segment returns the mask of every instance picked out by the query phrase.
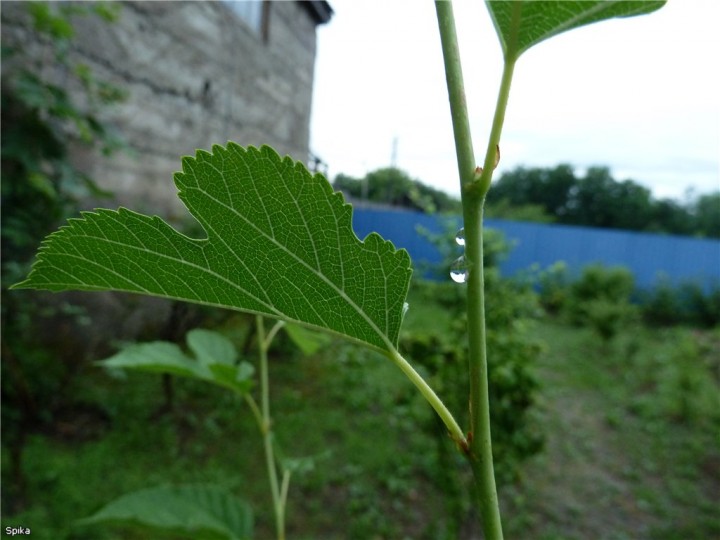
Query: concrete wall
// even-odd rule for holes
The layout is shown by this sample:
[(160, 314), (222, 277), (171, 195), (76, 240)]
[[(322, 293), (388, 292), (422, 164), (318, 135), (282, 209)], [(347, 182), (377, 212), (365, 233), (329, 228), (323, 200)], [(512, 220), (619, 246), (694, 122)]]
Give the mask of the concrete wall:
[[(268, 2), (265, 7), (268, 18), (265, 32), (254, 31), (222, 1), (146, 2), (123, 2), (119, 21), (110, 25), (94, 17), (77, 18), (77, 35), (72, 46), (72, 58), (91, 66), (97, 78), (108, 81), (128, 91), (128, 100), (107, 111), (106, 117), (129, 143), (130, 153), (117, 154), (108, 160), (79, 147), (73, 154), (77, 164), (101, 185), (117, 194), (118, 202), (137, 210), (178, 218), (186, 214), (175, 195), (172, 173), (180, 168), (180, 157), (231, 140), (244, 145), (270, 144), (282, 154), (288, 154), (303, 162), (307, 161), (317, 22), (306, 5), (294, 1)], [(46, 47), (29, 28), (23, 2), (2, 2), (2, 43), (18, 45), (33, 58), (48, 58)], [(57, 72), (56, 79), (61, 82), (72, 78)], [(45, 74), (53, 67), (44, 65)]]

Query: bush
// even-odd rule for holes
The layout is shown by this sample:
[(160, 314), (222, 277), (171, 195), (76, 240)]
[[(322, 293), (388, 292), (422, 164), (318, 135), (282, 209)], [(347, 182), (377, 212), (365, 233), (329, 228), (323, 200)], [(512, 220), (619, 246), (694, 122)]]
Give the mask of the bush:
[(608, 341), (614, 337), (622, 326), (635, 319), (637, 315), (637, 308), (629, 302), (634, 289), (634, 279), (632, 274), (628, 269), (621, 267), (615, 267), (607, 268), (601, 265), (593, 265), (585, 268), (579, 280), (570, 286), (570, 297), (568, 303), (568, 315), (572, 323), (579, 326), (588, 326), (595, 330), (603, 340)]
[[(2, 291), (3, 295), (2, 312), (3, 358), (2, 367), (2, 420), (5, 445), (9, 447), (11, 480), (7, 485), (10, 496), (5, 498), (16, 512), (25, 502), (22, 452), (27, 436), (40, 428), (47, 429), (61, 411), (71, 409), (78, 401), (86, 351), (80, 348), (75, 337), (87, 334), (87, 317), (79, 306), (57, 301), (39, 293), (31, 296), (6, 290), (8, 286), (27, 274), (30, 260), (41, 240), (63, 220), (76, 212), (83, 197), (109, 197), (94, 181), (73, 165), (70, 155), (71, 145), (83, 145), (108, 154), (122, 146), (121, 142), (101, 117), (104, 108), (123, 99), (123, 91), (95, 77), (87, 66), (71, 62), (67, 54), (74, 34), (73, 22), (80, 16), (98, 16), (111, 21), (120, 8), (102, 3), (83, 6), (66, 3), (29, 2), (26, 6), (31, 23), (27, 31), (42, 35), (45, 48), (40, 66), (20, 47), (3, 47), (4, 66), (2, 76)], [(77, 93), (72, 94), (51, 80), (49, 73), (61, 73), (68, 87), (77, 87)]]
[(641, 306), (643, 318), (648, 324), (655, 326), (668, 326), (682, 324), (711, 328), (720, 325), (720, 286), (716, 285), (707, 290), (697, 283), (688, 282), (675, 287), (667, 277), (662, 277), (653, 289), (644, 292), (641, 296)]
[(663, 326), (677, 324), (682, 320), (680, 298), (667, 277), (663, 277), (650, 291), (646, 291), (641, 295), (642, 315), (645, 322), (654, 326)]
[(640, 362), (634, 372), (640, 376), (636, 383), (637, 387), (632, 410), (643, 415), (649, 419), (666, 418), (679, 423), (698, 424), (706, 424), (713, 430), (720, 420), (720, 329), (710, 331), (679, 328), (667, 331), (667, 345), (659, 351), (651, 355), (640, 356)]
[(709, 328), (720, 325), (720, 286), (716, 285), (706, 293), (700, 285), (696, 283), (686, 283), (680, 287), (681, 302), (683, 302), (689, 323)]
[(558, 315), (566, 306), (570, 292), (570, 286), (567, 266), (564, 261), (558, 261), (547, 269), (541, 272), (537, 278), (540, 304), (546, 312), (551, 315)]

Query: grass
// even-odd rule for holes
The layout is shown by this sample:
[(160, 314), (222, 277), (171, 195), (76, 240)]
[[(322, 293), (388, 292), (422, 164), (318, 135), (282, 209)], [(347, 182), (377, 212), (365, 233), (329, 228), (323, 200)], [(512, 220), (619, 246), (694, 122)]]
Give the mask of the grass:
[[(718, 444), (720, 409), (705, 402), (705, 395), (717, 394), (720, 383), (702, 363), (718, 357), (719, 333), (700, 333), (687, 330), (648, 330), (641, 327), (629, 328), (611, 344), (599, 344), (591, 332), (544, 321), (535, 330), (549, 345), (538, 366), (543, 383), (543, 416), (548, 438), (545, 452), (525, 465), (523, 484), (507, 490), (506, 499), (512, 516), (510, 532), (514, 537), (546, 539), (663, 539), (672, 540), (720, 538), (720, 520), (716, 506), (720, 493), (720, 448)], [(700, 369), (707, 376), (691, 396), (686, 395), (669, 379), (669, 362), (674, 362), (688, 340), (703, 340), (714, 343), (708, 350), (696, 351), (696, 366), (684, 365), (685, 370)], [(692, 401), (683, 415), (680, 403), (686, 399)], [(682, 357), (688, 364), (693, 358)]]
[[(591, 332), (546, 319), (535, 324), (532, 331), (547, 345), (536, 367), (542, 383), (540, 412), (546, 439), (545, 451), (524, 464), (520, 482), (501, 489), (507, 537), (533, 540), (614, 539), (682, 540), (720, 538), (720, 521), (714, 505), (720, 498), (720, 424), (716, 399), (720, 385), (720, 333), (687, 330), (650, 330), (639, 326), (627, 328), (610, 343), (600, 343)], [(291, 352), (271, 358), (271, 390), (275, 425), (282, 450), (289, 457), (309, 457), (295, 476), (290, 489), (288, 537), (294, 539), (439, 539), (444, 506), (435, 491), (435, 440), (418, 426), (432, 418), (429, 409), (391, 363), (346, 344), (335, 343), (310, 359)], [(179, 379), (174, 382), (176, 397), (173, 413), (157, 414), (164, 402), (160, 377), (134, 373), (118, 380), (96, 369), (86, 399), (100, 406), (109, 419), (109, 427), (98, 437), (80, 443), (54, 434), (31, 435), (25, 457), (30, 505), (18, 515), (3, 514), (2, 526), (30, 526), (35, 539), (95, 540), (148, 538), (146, 533), (106, 528), (73, 528), (73, 521), (88, 515), (113, 498), (132, 490), (170, 482), (218, 481), (250, 501), (256, 512), (256, 538), (271, 538), (273, 524), (261, 447), (251, 416), (242, 402), (211, 387)], [(412, 296), (405, 326), (414, 332), (449, 324), (442, 309)], [(477, 538), (475, 530), (467, 529), (463, 538)], [(278, 343), (277, 351), (291, 350), (287, 343)], [(8, 454), (3, 450), (4, 472)]]

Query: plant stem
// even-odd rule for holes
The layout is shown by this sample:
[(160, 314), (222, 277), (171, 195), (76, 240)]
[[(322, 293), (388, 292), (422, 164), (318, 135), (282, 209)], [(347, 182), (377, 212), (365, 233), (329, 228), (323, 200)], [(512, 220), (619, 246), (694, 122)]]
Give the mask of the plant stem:
[(470, 386), (470, 430), (468, 458), (476, 480), (484, 535), (487, 540), (502, 540), (503, 536), (494, 472), (490, 423), (484, 294), (483, 240), (483, 206), (492, 176), (507, 103), (514, 62), (506, 62), (489, 142), (481, 175), (477, 178), (458, 45), (451, 2), (436, 0), (436, 7), (442, 46), (460, 177), (465, 235), (465, 257), (468, 265), (467, 276), (468, 355)]
[(498, 94), (494, 116), (485, 159), (483, 166), (483, 172), (480, 179), (480, 192), (483, 197), (483, 205), (484, 203), (484, 197), (489, 189), (496, 162), (496, 152), (499, 147), (500, 138), (504, 121), (516, 59), (512, 58), (506, 57), (504, 64), (500, 88)]
[(259, 346), (260, 366), (261, 394), (262, 430), (266, 461), (266, 465), (270, 484), (276, 523), (277, 540), (285, 540), (285, 502), (287, 491), (287, 480), (283, 479), (282, 494), (280, 485), (278, 481), (273, 445), (272, 420), (270, 414), (269, 387), (268, 360), (267, 352), (272, 339), (279, 329), (279, 323), (274, 326), (266, 337), (262, 315), (256, 315), (257, 334)]
[(434, 391), (406, 359), (401, 356), (396, 350), (392, 350), (388, 356), (405, 374), (418, 389), (423, 396), (434, 409), (447, 428), (450, 436), (458, 445), (461, 448), (467, 449), (468, 445), (467, 441), (461, 429), (452, 414), (446, 407), (442, 401)]
[(471, 187), (473, 182), (476, 164), (470, 129), (459, 50), (457, 39), (452, 5), (450, 1), (436, 0), (435, 4), (436, 8), (441, 40), (450, 105), (454, 137), (461, 185), (463, 189)]

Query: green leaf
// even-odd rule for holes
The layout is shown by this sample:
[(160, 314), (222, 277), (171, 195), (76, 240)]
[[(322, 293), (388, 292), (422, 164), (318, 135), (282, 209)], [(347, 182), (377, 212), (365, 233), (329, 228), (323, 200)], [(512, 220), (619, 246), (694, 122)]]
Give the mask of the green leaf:
[(236, 362), (238, 355), (237, 351), (231, 341), (222, 335), (216, 332), (202, 329), (194, 329), (189, 331), (186, 337), (187, 344), (200, 362), (206, 365), (217, 364), (223, 364), (233, 366)]
[(331, 338), (326, 334), (316, 332), (295, 324), (285, 324), (284, 329), (295, 345), (301, 350), (304, 355), (308, 356), (314, 354), (331, 342)]
[(186, 337), (189, 348), (195, 353), (196, 359), (188, 358), (176, 344), (160, 341), (131, 345), (108, 359), (99, 362), (105, 367), (112, 368), (133, 369), (142, 371), (183, 376), (213, 383), (243, 394), (251, 390), (253, 383), (254, 367), (246, 361), (236, 365), (237, 352), (229, 340), (216, 332), (199, 329), (189, 331)]
[(155, 342), (130, 345), (115, 355), (99, 362), (105, 367), (110, 368), (134, 369), (148, 372), (169, 374), (194, 378), (207, 378), (207, 373), (199, 363), (187, 357), (177, 345), (169, 342), (156, 341)]
[(246, 540), (252, 537), (253, 522), (252, 513), (249, 505), (229, 492), (217, 485), (185, 485), (183, 486), (167, 486), (145, 489), (124, 495), (105, 506), (94, 515), (79, 521), (80, 525), (89, 525), (101, 523), (112, 523), (156, 528), (177, 534), (183, 534), (199, 540), (210, 539)]
[(122, 208), (117, 211), (99, 210), (75, 219), (45, 240), (28, 279), (14, 287), (52, 290), (113, 290), (147, 294), (242, 310), (337, 333), (383, 351), (395, 350), (411, 273), (409, 255), (374, 233), (359, 241), (351, 227), (352, 209), (321, 175), (312, 176), (303, 165), (288, 158), (281, 159), (270, 147), (244, 149), (232, 142), (226, 148), (214, 145), (212, 153), (198, 151), (195, 158), (183, 158), (183, 171), (174, 175), (180, 198), (207, 232), (207, 239), (191, 239), (176, 231), (158, 217), (149, 217)]
[(652, 12), (663, 6), (667, 0), (576, 0), (488, 0), (486, 3), (497, 32), (506, 59), (516, 59), (524, 52), (536, 44), (551, 37), (572, 29), (611, 18), (635, 16)]

